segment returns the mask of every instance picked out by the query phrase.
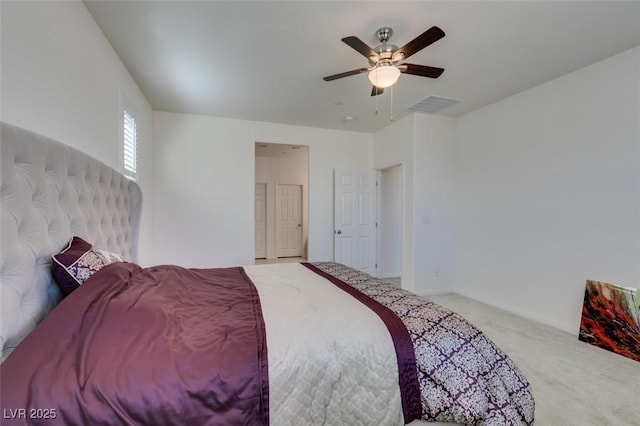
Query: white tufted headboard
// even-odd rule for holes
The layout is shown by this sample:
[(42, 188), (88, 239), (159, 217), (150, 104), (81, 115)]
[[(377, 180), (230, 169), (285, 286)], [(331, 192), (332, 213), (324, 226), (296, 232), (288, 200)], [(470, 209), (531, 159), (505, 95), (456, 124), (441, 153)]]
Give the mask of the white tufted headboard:
[(72, 236), (79, 236), (92, 243), (98, 248), (117, 253), (132, 261), (137, 260), (137, 245), (142, 196), (139, 186), (113, 169), (77, 150), (27, 130), (1, 122), (0, 147), (0, 196), (0, 240), (0, 341), (3, 361), (13, 349), (60, 300), (60, 292), (51, 275), (51, 256), (64, 247)]

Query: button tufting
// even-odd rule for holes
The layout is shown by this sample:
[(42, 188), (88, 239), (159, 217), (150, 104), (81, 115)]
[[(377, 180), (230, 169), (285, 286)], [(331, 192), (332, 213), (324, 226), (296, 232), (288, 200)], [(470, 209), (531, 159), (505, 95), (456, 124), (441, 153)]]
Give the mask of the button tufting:
[(137, 238), (141, 199), (140, 188), (134, 183), (122, 185), (126, 179), (109, 167), (79, 151), (26, 130), (2, 122), (0, 141), (2, 166), (0, 184), (3, 252), (0, 258), (0, 296), (3, 302), (0, 320), (0, 341), (3, 359), (60, 299), (60, 292), (52, 279), (50, 269), (51, 256), (65, 246), (72, 236), (90, 237), (99, 248), (123, 254), (128, 259), (138, 251), (133, 243)]

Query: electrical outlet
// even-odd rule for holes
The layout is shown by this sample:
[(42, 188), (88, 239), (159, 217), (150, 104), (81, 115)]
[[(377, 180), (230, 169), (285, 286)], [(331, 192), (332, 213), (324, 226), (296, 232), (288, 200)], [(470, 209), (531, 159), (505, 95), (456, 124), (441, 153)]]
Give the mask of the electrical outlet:
[(439, 269), (436, 268), (434, 271), (434, 277), (438, 278), (439, 276)]

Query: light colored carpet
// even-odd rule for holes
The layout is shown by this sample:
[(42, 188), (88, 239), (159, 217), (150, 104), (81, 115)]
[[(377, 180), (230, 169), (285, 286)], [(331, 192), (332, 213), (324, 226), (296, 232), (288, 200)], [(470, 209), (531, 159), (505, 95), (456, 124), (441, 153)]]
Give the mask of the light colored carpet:
[(575, 335), (515, 315), (456, 294), (429, 296), (431, 300), (460, 314), (484, 331), (520, 368), (531, 384), (536, 404), (535, 421), (536, 426), (640, 426), (640, 363), (622, 356), (582, 342)]

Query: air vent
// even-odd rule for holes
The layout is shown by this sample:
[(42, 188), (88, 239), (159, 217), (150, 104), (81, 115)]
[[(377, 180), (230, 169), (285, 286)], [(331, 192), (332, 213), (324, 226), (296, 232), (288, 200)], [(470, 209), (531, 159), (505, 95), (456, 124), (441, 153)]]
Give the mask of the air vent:
[(430, 96), (419, 102), (408, 109), (419, 112), (430, 113), (436, 113), (442, 110), (463, 101), (454, 99), (441, 97), (437, 96)]

